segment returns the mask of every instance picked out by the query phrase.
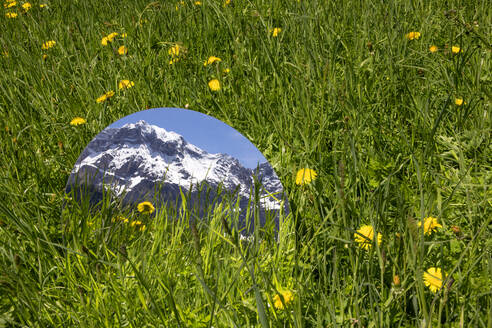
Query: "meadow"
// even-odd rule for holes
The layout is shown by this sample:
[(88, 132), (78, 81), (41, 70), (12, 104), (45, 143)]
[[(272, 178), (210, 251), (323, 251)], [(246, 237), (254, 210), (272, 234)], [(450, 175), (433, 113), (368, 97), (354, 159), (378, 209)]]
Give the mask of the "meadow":
[[(0, 327), (485, 327), (492, 328), (492, 229), (491, 64), (492, 8), (489, 1), (405, 1), (237, 0), (167, 1), (0, 0)], [(189, 227), (186, 211), (156, 210), (153, 217), (137, 209), (118, 217), (108, 201), (97, 214), (70, 202), (64, 188), (76, 159), (91, 139), (109, 124), (133, 112), (158, 107), (177, 107), (209, 114), (229, 124), (251, 140), (274, 167), (288, 193), (291, 213), (283, 217), (277, 234), (270, 225), (259, 229), (246, 241), (224, 219), (231, 216), (230, 208), (220, 206), (211, 211), (208, 220)]]

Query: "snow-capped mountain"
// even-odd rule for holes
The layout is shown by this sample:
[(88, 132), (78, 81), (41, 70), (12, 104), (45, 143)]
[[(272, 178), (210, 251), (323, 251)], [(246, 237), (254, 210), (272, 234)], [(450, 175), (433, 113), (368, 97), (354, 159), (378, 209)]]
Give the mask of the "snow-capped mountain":
[(103, 190), (111, 189), (112, 193), (123, 198), (125, 203), (134, 203), (146, 200), (155, 201), (157, 196), (160, 202), (180, 200), (180, 187), (184, 194), (197, 192), (197, 185), (206, 182), (208, 188), (216, 189), (220, 185), (231, 192), (235, 190), (241, 201), (245, 205), (253, 187), (253, 174), (260, 179), (262, 186), (260, 203), (264, 209), (278, 210), (281, 205), (273, 197), (268, 197), (266, 193), (274, 193), (277, 199), (283, 199), (283, 191), (281, 183), (271, 166), (267, 163), (260, 164), (256, 170), (243, 167), (238, 160), (226, 154), (211, 154), (187, 142), (181, 135), (147, 123), (143, 120), (133, 124), (127, 124), (119, 128), (108, 128), (104, 130), (91, 141), (79, 157), (70, 176), (67, 186), (67, 193), (76, 185), (85, 187), (91, 191), (91, 202), (97, 202), (102, 198)]

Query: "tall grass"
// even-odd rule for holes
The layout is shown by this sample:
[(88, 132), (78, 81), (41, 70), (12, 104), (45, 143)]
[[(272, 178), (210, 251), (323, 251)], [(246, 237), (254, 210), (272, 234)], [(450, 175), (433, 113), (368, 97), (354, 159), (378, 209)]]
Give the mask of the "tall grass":
[[(0, 221), (0, 326), (263, 327), (492, 327), (491, 149), (490, 136), (491, 8), (487, 1), (293, 1), (194, 1), (52, 1), (41, 9), (36, 1), (26, 13), (20, 0), (13, 8), (0, 7), (0, 116), (1, 120)], [(75, 160), (90, 140), (110, 123), (136, 111), (163, 106), (187, 108), (209, 114), (233, 126), (255, 143), (275, 168), (289, 196), (291, 215), (281, 221), (277, 239), (273, 232), (247, 242), (225, 228), (222, 218), (228, 215), (224, 208), (213, 212), (208, 224), (188, 226), (189, 213), (158, 211), (154, 218), (142, 218), (148, 228), (142, 232), (122, 222), (113, 222), (109, 211), (92, 214), (76, 206), (69, 214), (69, 230), (62, 224), (61, 207), (67, 201), (63, 190)], [(359, 227), (371, 224), (383, 239), (364, 250), (355, 240)], [(431, 266), (444, 272), (443, 287), (432, 293), (422, 278)], [(304, 166), (315, 170), (319, 175), (311, 184), (295, 185), (295, 173)], [(420, 225), (431, 215), (443, 226), (428, 235)], [(126, 78), (136, 83), (132, 89), (118, 90), (118, 82)], [(170, 47), (181, 45), (179, 60), (171, 64)], [(206, 83), (216, 77), (222, 89), (213, 93)], [(106, 46), (100, 45), (103, 37), (117, 31), (119, 35)], [(110, 89), (116, 94), (101, 104), (95, 100)], [(77, 115), (88, 121), (79, 127), (68, 124)], [(202, 65), (212, 55), (222, 58), (220, 63)], [(54, 47), (43, 51), (41, 45), (48, 40), (57, 41)], [(420, 31), (420, 39), (407, 40), (406, 33)], [(276, 296), (292, 290), (293, 301)], [(128, 47), (127, 55), (118, 55), (120, 45)], [(282, 30), (275, 38), (271, 30), (276, 26)], [(17, 18), (6, 18), (6, 12), (18, 13)], [(438, 52), (429, 52), (430, 45), (438, 46)], [(453, 54), (453, 45), (462, 51)]]

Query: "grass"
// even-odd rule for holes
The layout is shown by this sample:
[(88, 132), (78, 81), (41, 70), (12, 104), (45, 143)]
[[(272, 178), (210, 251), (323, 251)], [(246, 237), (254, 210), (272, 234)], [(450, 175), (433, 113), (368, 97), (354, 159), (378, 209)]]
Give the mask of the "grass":
[[(0, 116), (1, 120), (0, 221), (0, 327), (80, 326), (179, 327), (492, 327), (492, 216), (490, 123), (491, 79), (491, 10), (486, 1), (421, 2), (236, 0), (225, 6), (223, 1), (205, 0), (199, 5), (192, 1), (60, 1), (32, 2), (32, 8), (24, 13), (21, 0), (12, 8), (0, 7)], [(130, 219), (142, 219), (148, 228), (140, 232), (121, 222), (111, 222), (111, 207), (95, 216), (76, 206), (68, 216), (72, 229), (63, 229), (61, 214), (65, 184), (78, 155), (95, 135), (112, 122), (142, 109), (167, 106), (193, 109), (221, 119), (248, 137), (272, 164), (288, 192), (292, 214), (281, 223), (277, 241), (266, 227), (262, 237), (243, 242), (223, 227), (224, 209), (211, 213), (209, 224), (199, 223), (191, 230), (185, 218), (191, 213), (159, 211), (153, 220), (131, 213)], [(372, 243), (366, 251), (354, 239), (362, 225), (371, 225), (382, 237), (382, 244)], [(445, 272), (443, 287), (434, 293), (424, 284), (423, 273), (433, 266)], [(295, 173), (306, 166), (319, 174), (311, 184), (295, 185)], [(443, 226), (428, 235), (417, 225), (431, 215)], [(294, 298), (279, 310), (273, 298), (289, 289)], [(178, 61), (171, 65), (170, 47), (181, 45)], [(118, 82), (127, 79), (136, 83), (131, 89), (118, 90)], [(212, 92), (207, 85), (212, 78), (220, 81), (221, 90)], [(120, 34), (105, 47), (101, 39), (114, 31)], [(95, 100), (112, 89), (116, 94), (101, 104)], [(83, 117), (88, 123), (74, 127), (69, 124), (74, 117)], [(413, 30), (422, 33), (419, 39), (409, 40), (404, 36)], [(207, 66), (202, 65), (212, 55), (223, 60)], [(41, 45), (50, 39), (57, 43), (45, 51)], [(117, 54), (121, 44), (129, 48), (126, 56)], [(462, 52), (452, 54), (451, 46), (459, 46)], [(6, 18), (6, 12), (18, 13), (17, 18)], [(272, 32), (274, 27), (282, 28), (275, 38)], [(463, 98), (463, 105), (455, 105), (455, 98)], [(429, 52), (430, 45), (438, 46), (438, 52)]]

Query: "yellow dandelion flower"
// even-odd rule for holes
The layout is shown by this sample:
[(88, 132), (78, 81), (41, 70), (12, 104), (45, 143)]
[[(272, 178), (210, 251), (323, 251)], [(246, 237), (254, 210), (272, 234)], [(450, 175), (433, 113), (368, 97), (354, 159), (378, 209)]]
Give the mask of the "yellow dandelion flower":
[(223, 73), (228, 73), (231, 71), (229, 70), (231, 69), (227, 68), (223, 70)]
[(434, 293), (438, 291), (442, 286), (443, 282), (443, 276), (440, 268), (437, 268), (431, 267), (423, 274), (424, 284)]
[(286, 306), (293, 301), (294, 297), (293, 293), (291, 291), (287, 290), (288, 291), (281, 291), (280, 293), (283, 298), (283, 303), (280, 296), (279, 294), (278, 294), (273, 297), (275, 309), (276, 308), (281, 310), (284, 309), (284, 305)]
[(4, 8), (9, 8), (13, 7), (17, 5), (17, 2), (15, 1), (10, 1), (12, 2), (8, 2), (4, 3)]
[(224, 5), (224, 7), (230, 4), (231, 4), (231, 0), (225, 0)]
[(105, 101), (107, 98), (105, 94), (102, 95), (96, 99), (96, 101), (97, 103), (101, 103)]
[(23, 4), (22, 7), (24, 10), (24, 12), (26, 12), (31, 9), (32, 5), (28, 2), (27, 2)]
[(133, 87), (134, 86), (134, 82), (129, 80), (121, 80), (118, 85), (119, 89), (128, 89)]
[(409, 40), (419, 39), (421, 35), (421, 33), (419, 32), (410, 32), (406, 34), (405, 37)]
[(149, 201), (146, 201), (139, 203), (137, 206), (138, 211), (143, 214), (149, 214), (153, 213), (155, 209), (153, 205)]
[(317, 176), (317, 174), (314, 170), (307, 168), (303, 168), (298, 171), (296, 175), (296, 184), (298, 185), (302, 185), (308, 183), (309, 183), (314, 180)]
[(101, 43), (104, 47), (105, 46), (109, 43), (113, 41), (113, 39), (119, 34), (116, 32), (114, 32), (102, 38)]
[(139, 230), (143, 232), (144, 231), (146, 230), (146, 225), (144, 224), (142, 225), (141, 226)]
[[(436, 228), (442, 228), (442, 225), (437, 222), (438, 219), (433, 217), (428, 217), (424, 219), (424, 232), (426, 235), (430, 235)], [(421, 222), (418, 222), (416, 226), (421, 227)]]
[(142, 224), (142, 222), (138, 220), (134, 220), (136, 221), (132, 221), (130, 225), (132, 227), (138, 226)]
[(169, 65), (172, 65), (181, 60), (179, 59), (181, 58), (174, 58), (169, 61)]
[(432, 53), (434, 53), (438, 51), (438, 47), (434, 45), (433, 45), (429, 47), (429, 51)]
[(80, 117), (75, 117), (75, 118), (71, 120), (70, 125), (74, 126), (81, 125), (86, 123), (86, 120), (84, 118)]
[(281, 32), (281, 28), (276, 27), (271, 30), (272, 34), (273, 37), (277, 37), (280, 32)]
[(121, 36), (122, 38), (126, 38), (127, 37), (127, 33), (122, 33)]
[(202, 3), (201, 1), (195, 1), (195, 3), (194, 4), (199, 6), (203, 4)]
[(455, 104), (458, 106), (460, 106), (464, 103), (463, 98), (455, 98)]
[(128, 51), (128, 49), (123, 45), (119, 47), (118, 50), (118, 54), (121, 55), (126, 55)]
[(204, 62), (204, 66), (206, 66), (212, 64), (216, 62), (221, 62), (221, 59), (218, 57), (212, 56), (210, 57), (209, 57), (207, 61)]
[(18, 15), (17, 13), (9, 12), (8, 11), (5, 15), (6, 17), (12, 19), (12, 18), (16, 18)]
[(218, 79), (213, 79), (208, 82), (208, 85), (211, 91), (218, 91), (222, 88), (221, 87), (220, 83)]
[(56, 45), (56, 41), (52, 40), (48, 40), (50, 41), (47, 41), (43, 43), (41, 48), (44, 50), (50, 49), (51, 48), (55, 46)]
[[(354, 234), (354, 238), (356, 242), (358, 242), (360, 247), (365, 249), (367, 250), (372, 246), (372, 242), (374, 238), (374, 229), (372, 226), (368, 225), (364, 225)], [(377, 235), (377, 243), (380, 244), (382, 240), (382, 236), (380, 232)]]
[(451, 51), (452, 49), (452, 53), (456, 54), (462, 52), (461, 48), (458, 46), (452, 46)]
[(179, 54), (181, 49), (181, 47), (177, 44), (173, 46), (168, 50), (168, 54), (172, 56), (172, 57), (176, 57), (180, 55)]
[(47, 7), (47, 4), (40, 4), (39, 6), (40, 8), (44, 8)]
[(184, 1), (180, 1), (180, 2), (176, 4), (175, 8), (177, 9), (175, 10), (179, 10), (179, 5), (184, 6), (185, 5)]
[(105, 101), (113, 96), (114, 96), (115, 92), (111, 90), (112, 91), (109, 91), (97, 98), (96, 101), (97, 103), (101, 103)]
[(47, 54), (43, 54), (42, 59), (45, 60), (47, 59), (48, 55)]
[(128, 219), (125, 217), (121, 215), (119, 215), (117, 216), (112, 218), (112, 222), (122, 221), (123, 222), (128, 222)]

